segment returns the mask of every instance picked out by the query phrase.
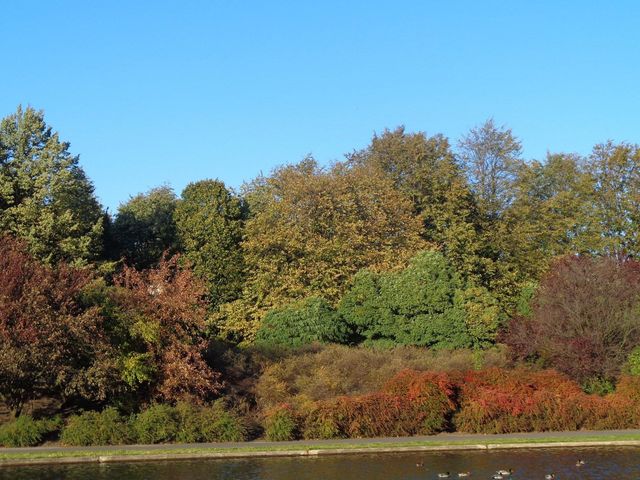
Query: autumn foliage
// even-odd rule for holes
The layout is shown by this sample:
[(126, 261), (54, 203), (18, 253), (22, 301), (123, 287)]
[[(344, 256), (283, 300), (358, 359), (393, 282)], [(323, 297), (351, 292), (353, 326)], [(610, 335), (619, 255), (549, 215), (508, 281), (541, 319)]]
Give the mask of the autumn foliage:
[(64, 400), (76, 398), (103, 400), (107, 397), (113, 384), (114, 367), (113, 350), (102, 328), (103, 320), (97, 308), (85, 305), (82, 298), (83, 290), (93, 279), (87, 270), (74, 268), (62, 262), (55, 267), (45, 266), (33, 258), (27, 251), (26, 245), (9, 237), (0, 238), (0, 395), (15, 413), (19, 414), (25, 402), (45, 396), (56, 396)]
[(195, 278), (190, 271), (179, 267), (178, 256), (162, 259), (157, 267), (143, 271), (128, 267), (115, 279), (116, 288), (113, 293), (113, 298), (120, 311), (120, 317), (125, 319), (129, 334), (137, 347), (132, 354), (144, 355), (149, 363), (153, 378), (150, 386), (152, 398), (172, 402), (182, 399), (200, 401), (211, 397), (220, 389), (219, 374), (208, 366), (203, 357), (206, 346), (204, 335), (206, 311), (204, 299), (206, 292), (204, 284)]
[(485, 370), (449, 373), (420, 372), (412, 370), (401, 371), (379, 391), (364, 395), (344, 396), (294, 406), (286, 404), (270, 409), (266, 416), (267, 425), (271, 426), (276, 420), (281, 422), (285, 413), (290, 426), (289, 433), (299, 432), (306, 438), (354, 438), (422, 435), (448, 431), (475, 433), (509, 433), (535, 431), (561, 431), (587, 429), (636, 428), (640, 425), (640, 381), (639, 377), (623, 376), (615, 393), (604, 396), (585, 394), (575, 381), (554, 370), (508, 369), (490, 368)]
[(538, 359), (545, 365), (566, 373), (581, 382), (591, 377), (612, 379), (619, 373), (631, 350), (640, 343), (640, 312), (638, 305), (640, 298), (640, 263), (632, 259), (600, 258), (573, 256), (564, 258), (555, 263), (541, 284), (533, 304), (533, 314), (526, 318), (517, 317), (513, 320), (504, 338), (516, 359)]

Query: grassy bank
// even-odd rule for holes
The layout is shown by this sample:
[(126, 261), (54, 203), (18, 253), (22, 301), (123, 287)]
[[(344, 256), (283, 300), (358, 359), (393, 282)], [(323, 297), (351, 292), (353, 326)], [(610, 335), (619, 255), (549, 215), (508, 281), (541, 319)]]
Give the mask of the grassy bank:
[(269, 442), (249, 442), (229, 444), (173, 445), (74, 448), (70, 447), (41, 447), (0, 450), (0, 466), (53, 463), (67, 463), (170, 460), (209, 458), (257, 457), (280, 456), (313, 456), (327, 454), (393, 452), (402, 452), (456, 449), (532, 448), (555, 447), (618, 446), (640, 446), (640, 431), (609, 433), (605, 432), (548, 434), (549, 435), (529, 434), (502, 436), (487, 435), (481, 436), (462, 436), (458, 439), (454, 435), (412, 438), (356, 440), (340, 442), (330, 441)]

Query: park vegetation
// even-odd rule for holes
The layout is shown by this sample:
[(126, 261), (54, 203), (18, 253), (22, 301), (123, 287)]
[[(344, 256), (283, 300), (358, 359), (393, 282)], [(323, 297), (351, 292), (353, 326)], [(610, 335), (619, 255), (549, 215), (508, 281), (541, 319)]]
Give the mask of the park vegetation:
[(445, 137), (397, 128), (374, 135), (369, 145), (325, 167), (310, 156), (256, 177), (235, 191), (217, 179), (197, 180), (178, 195), (166, 184), (131, 197), (112, 215), (103, 209), (72, 148), (45, 122), (43, 111), (20, 107), (0, 122), (0, 403), (7, 413), (0, 418), (0, 446), (28, 446), (54, 439), (69, 445), (221, 441), (236, 441), (262, 437), (274, 440), (416, 435), (450, 431), (490, 433), (640, 427), (640, 146), (609, 141), (595, 146), (591, 154), (549, 153), (544, 160), (523, 159), (521, 141), (507, 128), (488, 119), (453, 144)]

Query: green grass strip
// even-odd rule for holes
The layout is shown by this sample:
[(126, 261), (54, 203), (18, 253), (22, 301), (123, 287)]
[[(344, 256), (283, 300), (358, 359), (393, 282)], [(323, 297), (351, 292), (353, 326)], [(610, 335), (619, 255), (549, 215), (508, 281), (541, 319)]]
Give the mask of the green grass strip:
[(351, 443), (322, 443), (316, 444), (310, 443), (254, 446), (249, 445), (231, 448), (204, 447), (177, 448), (169, 446), (165, 448), (160, 447), (148, 450), (140, 449), (97, 447), (91, 449), (75, 450), (71, 447), (55, 451), (38, 451), (37, 447), (31, 451), (4, 453), (0, 450), (0, 461), (51, 459), (107, 456), (149, 456), (166, 455), (178, 458), (181, 456), (215, 454), (223, 453), (230, 454), (236, 453), (283, 452), (314, 450), (385, 449), (396, 449), (401, 450), (408, 447), (438, 447), (476, 445), (562, 443), (580, 442), (585, 443), (594, 443), (616, 441), (640, 441), (640, 434), (615, 434), (617, 435), (572, 436), (495, 438), (488, 437), (480, 439), (448, 440), (430, 440), (387, 442), (373, 442), (361, 443), (358, 439)]

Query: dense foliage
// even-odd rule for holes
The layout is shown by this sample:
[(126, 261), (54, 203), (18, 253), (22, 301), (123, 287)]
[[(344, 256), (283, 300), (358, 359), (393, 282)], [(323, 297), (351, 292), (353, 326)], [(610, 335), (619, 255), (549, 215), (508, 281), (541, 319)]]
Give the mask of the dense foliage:
[(75, 444), (231, 440), (260, 435), (278, 439), (431, 433), (454, 429), (478, 432), (640, 426), (640, 146), (609, 142), (596, 145), (589, 156), (552, 152), (544, 159), (523, 159), (521, 142), (510, 129), (489, 119), (457, 140), (398, 128), (373, 135), (370, 144), (325, 167), (309, 157), (251, 180), (236, 192), (217, 179), (193, 181), (178, 195), (167, 185), (130, 197), (113, 216), (100, 206), (76, 155), (45, 120), (43, 112), (21, 107), (0, 122), (0, 401), (15, 418), (0, 427), (0, 442), (8, 445), (37, 444), (61, 426), (46, 415), (64, 413), (63, 441)]
[(326, 300), (316, 297), (312, 297), (293, 303), (281, 308), (269, 311), (265, 317), (257, 333), (255, 341), (257, 345), (288, 347), (295, 347), (316, 342), (321, 343), (348, 343), (350, 336), (350, 330), (348, 326)]
[(581, 381), (594, 377), (610, 380), (618, 374), (626, 362), (631, 352), (640, 342), (640, 263), (633, 260), (618, 261), (612, 258), (567, 257), (555, 263), (552, 269), (543, 279), (534, 300), (532, 314), (528, 317), (514, 317), (505, 338), (517, 358), (537, 358), (544, 364), (564, 372)]
[(174, 216), (177, 200), (173, 190), (166, 186), (155, 188), (144, 194), (138, 194), (119, 206), (117, 215), (110, 229), (113, 254), (116, 258), (124, 258), (129, 265), (139, 268), (146, 268), (156, 265), (165, 253), (176, 253), (178, 246), (178, 240)]
[(367, 343), (380, 343), (390, 345), (413, 345), (440, 348), (464, 348), (490, 345), (494, 341), (499, 323), (499, 311), (496, 301), (481, 287), (466, 287), (442, 254), (426, 250), (412, 259), (409, 266), (402, 271), (378, 274), (370, 271), (364, 271), (355, 276), (352, 287), (341, 300), (339, 310), (343, 317)]
[(81, 398), (101, 401), (106, 400), (111, 392), (115, 368), (113, 350), (104, 331), (102, 318), (97, 308), (86, 305), (83, 301), (83, 291), (91, 281), (91, 272), (61, 263), (55, 266), (48, 266), (40, 263), (28, 253), (26, 244), (7, 237), (1, 237), (0, 245), (0, 395), (10, 408), (19, 414), (26, 402), (45, 396), (57, 396), (65, 400)]

